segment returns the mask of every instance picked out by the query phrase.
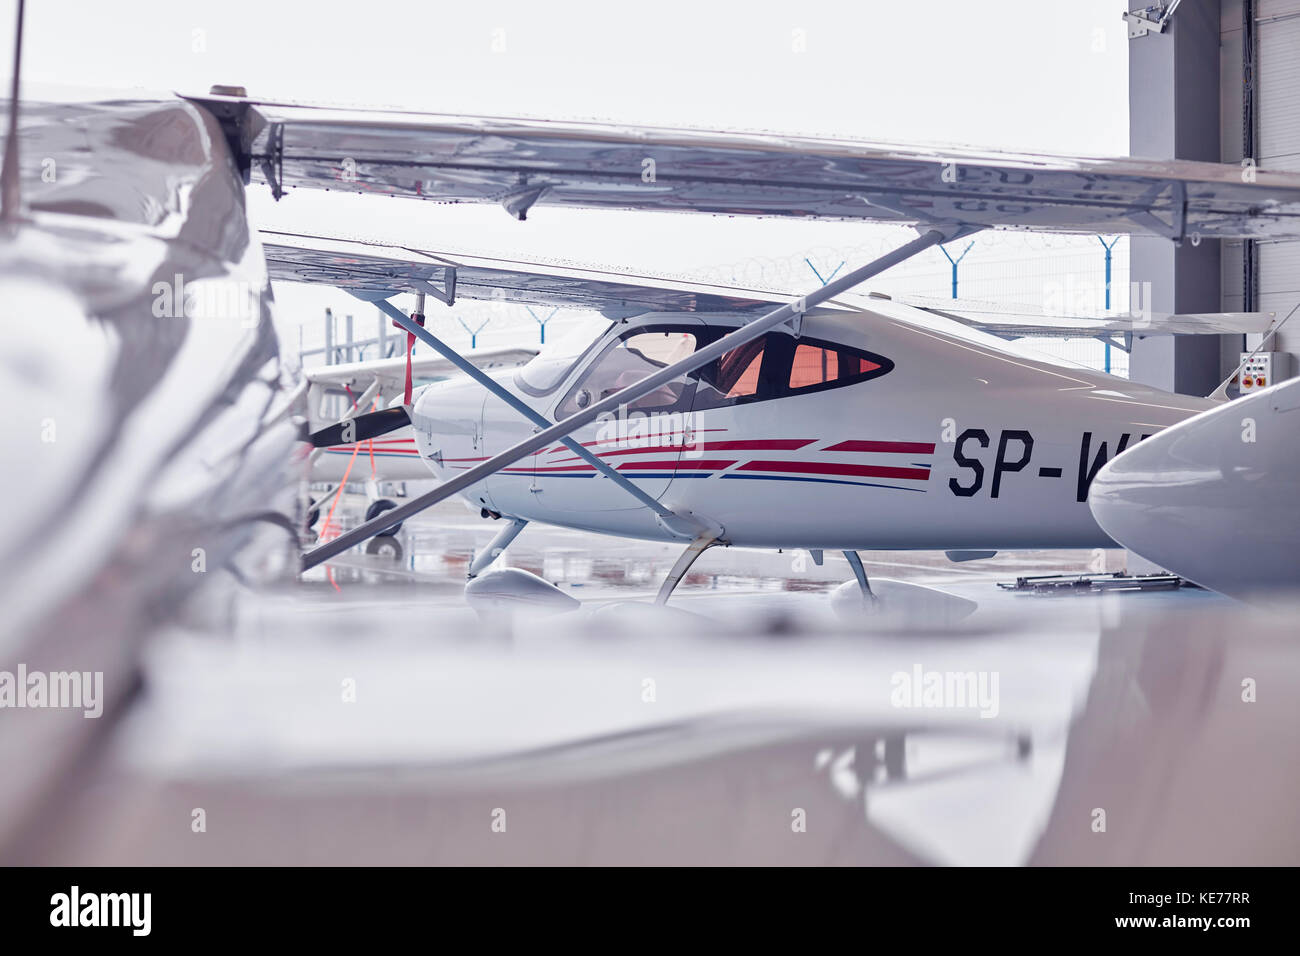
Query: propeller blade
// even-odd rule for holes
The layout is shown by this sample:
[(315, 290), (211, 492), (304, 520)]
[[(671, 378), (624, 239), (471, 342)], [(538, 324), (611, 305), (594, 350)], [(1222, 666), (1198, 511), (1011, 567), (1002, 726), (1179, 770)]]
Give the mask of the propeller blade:
[(315, 447), (319, 448), (350, 444), (378, 437), (410, 424), (409, 414), (404, 406), (395, 407), (367, 413), (346, 419), (307, 435), (305, 439)]

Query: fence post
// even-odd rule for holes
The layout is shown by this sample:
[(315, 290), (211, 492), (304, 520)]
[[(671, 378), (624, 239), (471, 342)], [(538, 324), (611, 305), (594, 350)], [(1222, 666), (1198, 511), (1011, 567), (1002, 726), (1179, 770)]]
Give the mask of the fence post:
[[(1111, 307), (1112, 255), (1112, 250), (1119, 240), (1119, 235), (1108, 245), (1102, 236), (1096, 236), (1105, 250), (1104, 293), (1104, 311), (1108, 313)], [(1112, 347), (1110, 341), (1105, 341), (1104, 370), (1108, 375), (1111, 371)]]
[(558, 307), (553, 308), (548, 316), (544, 320), (538, 317), (530, 305), (525, 307), (529, 313), (539, 325), (540, 333), (540, 339), (539, 344), (545, 345), (545, 331), (547, 323), (554, 317), (559, 310)]
[(958, 298), (958, 266), (973, 246), (975, 240), (971, 240), (959, 256), (954, 260), (945, 247), (941, 244), (939, 247), (951, 264), (951, 297), (954, 299)]
[(471, 329), (465, 322), (463, 318), (458, 317), (458, 321), (471, 337), (471, 350), (476, 348), (477, 334), (483, 330), (490, 322), (490, 318), (486, 319), (475, 329)]

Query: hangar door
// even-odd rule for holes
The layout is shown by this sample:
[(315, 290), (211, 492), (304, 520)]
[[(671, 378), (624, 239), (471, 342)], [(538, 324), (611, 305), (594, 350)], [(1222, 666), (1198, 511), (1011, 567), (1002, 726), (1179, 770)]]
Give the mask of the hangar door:
[[(1256, 54), (1257, 72), (1256, 99), (1259, 164), (1261, 168), (1300, 171), (1300, 0), (1259, 0), (1256, 5)], [(1260, 242), (1258, 268), (1259, 309), (1277, 311), (1282, 318), (1300, 301), (1300, 241)], [(1300, 356), (1300, 328), (1291, 322), (1279, 332), (1280, 349)], [(1300, 361), (1293, 359), (1292, 373), (1300, 372)]]

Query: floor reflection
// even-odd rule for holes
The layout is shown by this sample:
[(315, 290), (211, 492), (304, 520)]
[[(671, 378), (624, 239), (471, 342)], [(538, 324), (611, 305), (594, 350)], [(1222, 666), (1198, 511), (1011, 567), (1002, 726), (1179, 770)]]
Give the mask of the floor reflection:
[[(847, 620), (833, 612), (828, 593), (853, 575), (829, 553), (820, 567), (801, 554), (712, 549), (665, 609), (646, 603), (677, 554), (674, 547), (530, 527), (504, 557), (581, 599), (581, 609), (559, 617), (517, 619), (510, 640), (488, 635), (462, 598), (466, 567), (496, 527), (457, 507), (442, 507), (406, 524), (391, 555), (350, 552), (298, 585), (241, 597), (236, 626), (222, 634), (174, 631), (153, 647), (139, 704), (80, 780), (51, 799), (43, 838), (10, 853), (9, 863), (699, 863), (980, 864), (1300, 862), (1299, 779), (1300, 658), (1288, 617), (1252, 612), (1202, 591), (1091, 595), (1048, 600), (999, 591), (995, 583), (1018, 573), (1097, 569), (1098, 555), (1078, 551), (1017, 555), (957, 566), (934, 554), (865, 555), (871, 574), (944, 589), (979, 606), (959, 623), (934, 625), (880, 613)], [(195, 805), (222, 822), (222, 839), (198, 840), (159, 821), (185, 819)], [(496, 836), (487, 823), (497, 807), (509, 813), (509, 837)], [(1243, 680), (1268, 682), (1258, 700), (1242, 700)], [(348, 501), (341, 519), (355, 522), (359, 503)]]

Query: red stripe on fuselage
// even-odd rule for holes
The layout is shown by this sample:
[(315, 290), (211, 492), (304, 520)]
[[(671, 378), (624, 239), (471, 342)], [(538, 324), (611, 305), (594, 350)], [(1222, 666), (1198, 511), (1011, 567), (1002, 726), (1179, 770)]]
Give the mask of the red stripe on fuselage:
[[(814, 439), (770, 439), (752, 441), (734, 440), (703, 442), (692, 445), (670, 445), (620, 449), (595, 453), (601, 458), (630, 455), (676, 453), (688, 451), (783, 450), (796, 450), (813, 443)], [(574, 458), (552, 459), (556, 462), (575, 461), (580, 459)]]
[(822, 462), (797, 462), (768, 460), (770, 461), (751, 461), (740, 467), (736, 471), (767, 471), (802, 474), (826, 474), (881, 478), (927, 480), (930, 474), (927, 469), (869, 465), (862, 465)]
[(540, 467), (514, 467), (500, 469), (504, 472), (508, 472), (517, 473), (522, 472), (526, 473), (539, 472), (565, 472), (586, 470), (595, 472), (594, 467), (588, 464), (581, 464), (577, 465), (554, 466)]
[[(414, 456), (419, 456), (419, 449), (387, 448), (376, 448), (375, 451), (386, 454), (398, 454)], [(325, 450), (332, 452), (341, 452), (351, 454), (354, 446), (350, 445), (331, 446)], [(360, 448), (360, 452), (365, 452), (368, 448), (367, 443), (361, 443)]]
[(655, 470), (720, 470), (735, 464), (734, 460), (683, 460), (673, 459), (666, 461), (643, 461), (625, 462), (618, 466), (619, 471), (640, 469)]
[(824, 451), (853, 452), (870, 452), (920, 454), (932, 454), (936, 446), (932, 443), (859, 440), (849, 440), (827, 447)]
[[(630, 440), (630, 437), (596, 440), (578, 443), (583, 447), (587, 448), (612, 444), (623, 444)], [(685, 433), (676, 431), (664, 433), (656, 433), (635, 436), (635, 440), (655, 438), (666, 438)], [(698, 429), (693, 433), (722, 432), (728, 430), (724, 428)], [(568, 450), (566, 445), (557, 445), (546, 452), (552, 453)]]

